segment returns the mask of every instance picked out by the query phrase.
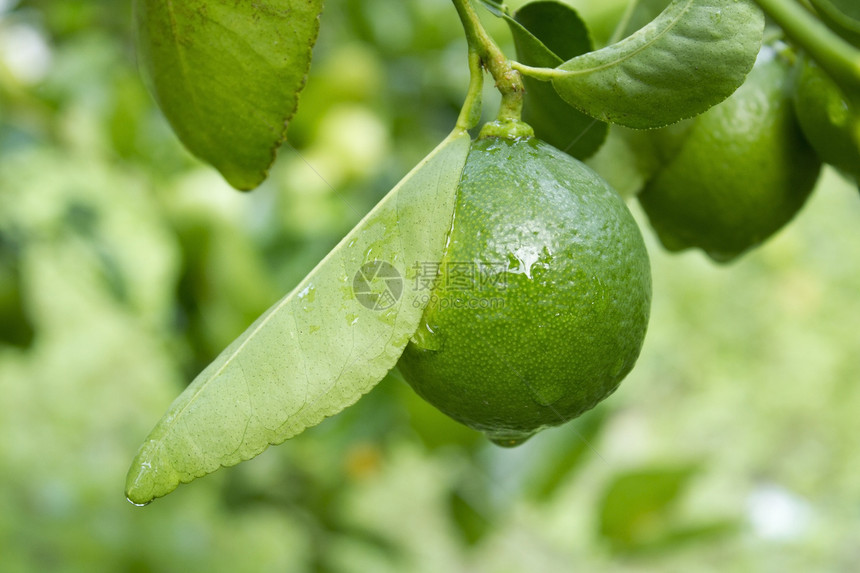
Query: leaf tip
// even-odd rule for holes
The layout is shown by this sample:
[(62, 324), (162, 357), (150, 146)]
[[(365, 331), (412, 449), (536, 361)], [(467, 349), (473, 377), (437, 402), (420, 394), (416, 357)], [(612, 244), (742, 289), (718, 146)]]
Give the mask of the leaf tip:
[(146, 506), (156, 498), (161, 497), (171, 492), (178, 486), (179, 482), (174, 473), (166, 471), (163, 465), (153, 460), (151, 445), (154, 443), (150, 440), (141, 447), (130, 467), (126, 478), (125, 493), (127, 500), (135, 506)]
[(264, 182), (268, 176), (268, 172), (275, 160), (274, 153), (272, 159), (265, 168), (257, 170), (238, 169), (230, 168), (233, 166), (226, 165), (216, 166), (218, 170), (230, 186), (239, 191), (248, 192), (254, 189)]
[(149, 469), (140, 464), (135, 462), (129, 470), (126, 481), (125, 495), (127, 500), (132, 504), (139, 507), (147, 505), (156, 497), (152, 495), (151, 479), (149, 479), (148, 473)]

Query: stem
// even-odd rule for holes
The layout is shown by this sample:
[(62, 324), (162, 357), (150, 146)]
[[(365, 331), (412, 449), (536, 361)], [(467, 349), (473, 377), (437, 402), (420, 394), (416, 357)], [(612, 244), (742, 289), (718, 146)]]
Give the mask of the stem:
[(555, 68), (534, 67), (526, 65), (516, 61), (512, 61), (511, 66), (523, 75), (542, 81), (551, 81), (556, 78), (564, 76), (569, 74), (569, 72)]
[(482, 104), (483, 74), (480, 55), (475, 50), (470, 47), (468, 56), (470, 72), (470, 82), (466, 98), (456, 124), (457, 128), (468, 130), (477, 126), (480, 121)]
[(498, 120), (503, 122), (520, 121), (523, 102), (524, 86), (520, 73), (512, 67), (511, 62), (507, 59), (498, 46), (486, 32), (471, 4), (471, 0), (452, 0), (463, 25), (470, 50), (470, 67), (471, 65), (471, 52), (476, 53), (480, 61), (495, 80), (495, 85), (502, 97)]
[(755, 0), (759, 5), (783, 30), (790, 39), (809, 54), (832, 78), (846, 93), (848, 97), (855, 101), (860, 100), (860, 51), (832, 31), (821, 21), (800, 4), (792, 0)]

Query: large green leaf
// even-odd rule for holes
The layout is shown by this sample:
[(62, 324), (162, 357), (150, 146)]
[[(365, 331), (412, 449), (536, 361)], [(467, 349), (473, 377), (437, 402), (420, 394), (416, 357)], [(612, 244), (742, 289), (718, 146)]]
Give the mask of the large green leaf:
[[(593, 47), (586, 25), (571, 7), (554, 1), (540, 1), (527, 4), (515, 13), (513, 18), (503, 14), (512, 32), (519, 60), (526, 65), (541, 67), (557, 67), (565, 60), (591, 51)], [(607, 125), (574, 109), (559, 97), (552, 85), (526, 76), (524, 80), (526, 89), (523, 115), (525, 121), (533, 127), (537, 136), (558, 148), (580, 159), (590, 156), (600, 147), (606, 137)]]
[(131, 501), (140, 505), (174, 490), (178, 484), (254, 457), (271, 444), (277, 444), (349, 406), (381, 380), (394, 365), (417, 327), (427, 301), (407, 295), (407, 288), (419, 263), (440, 261), (452, 220), (456, 190), (470, 145), (469, 135), (458, 130), (405, 177), (329, 254), (294, 290), (267, 311), (209, 365), (173, 403), (145, 441), (129, 469), (125, 493)]
[(552, 79), (554, 87), (565, 101), (598, 119), (636, 128), (654, 128), (664, 126), (701, 113), (730, 95), (739, 87), (755, 61), (761, 43), (764, 21), (761, 11), (748, 0), (675, 0), (654, 21), (624, 40), (597, 51), (578, 56), (562, 64)]
[(136, 0), (136, 13), (139, 59), (143, 75), (162, 110), (181, 140), (192, 153), (217, 168), (231, 185), (239, 189), (251, 189), (263, 182), (280, 144), (285, 140), (287, 123), (295, 111), (311, 60), (311, 51), (317, 36), (322, 0), (262, 0), (255, 2), (227, 0)]

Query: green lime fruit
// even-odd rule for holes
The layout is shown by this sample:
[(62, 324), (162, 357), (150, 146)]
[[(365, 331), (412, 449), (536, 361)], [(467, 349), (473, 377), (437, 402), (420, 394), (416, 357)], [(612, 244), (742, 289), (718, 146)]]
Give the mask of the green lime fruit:
[(744, 84), (729, 98), (697, 117), (652, 133), (651, 138), (664, 163), (637, 197), (664, 246), (672, 252), (697, 246), (717, 262), (727, 262), (763, 242), (785, 225), (802, 207), (815, 185), (821, 166), (820, 160), (803, 137), (794, 114), (791, 98), (791, 65), (771, 48), (765, 47)]
[(558, 425), (581, 414), (612, 393), (633, 366), (639, 354), (647, 327), (651, 296), (650, 264), (640, 231), (622, 198), (600, 177), (581, 162), (533, 137), (513, 137), (510, 129), (490, 124), (472, 145), (459, 185), (454, 221), (446, 251), (421, 324), (398, 363), (402, 375), (420, 396), (454, 419), (483, 432), (498, 445), (515, 446), (543, 428)]
[(860, 181), (860, 110), (849, 102), (836, 84), (812, 59), (800, 58), (798, 62), (798, 76), (794, 99), (795, 111), (800, 125), (806, 137), (823, 161)]

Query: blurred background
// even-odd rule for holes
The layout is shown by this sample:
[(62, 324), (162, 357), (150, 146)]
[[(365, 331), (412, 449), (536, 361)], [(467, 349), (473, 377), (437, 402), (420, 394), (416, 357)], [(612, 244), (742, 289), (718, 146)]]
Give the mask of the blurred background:
[[(291, 288), (453, 125), (468, 82), (464, 40), (448, 0), (339, 0), (328, 4), (308, 86), (271, 177), (260, 189), (241, 195), (182, 149), (136, 74), (131, 2), (99, 0), (0, 0), (0, 571), (266, 571), (348, 573), (388, 572), (653, 571), (856, 571), (860, 566), (860, 295), (860, 198), (855, 187), (828, 170), (803, 213), (774, 240), (730, 266), (718, 267), (696, 252), (673, 257), (661, 250), (634, 202), (654, 263), (654, 303), (650, 331), (638, 365), (614, 396), (579, 420), (539, 435), (515, 450), (502, 450), (435, 411), (393, 375), (342, 414), (251, 461), (190, 484), (145, 508), (132, 507), (122, 495), (127, 467), (143, 438), (186, 383), (262, 311)], [(607, 38), (625, 0), (572, 2), (592, 25), (597, 43)], [(636, 174), (621, 148), (602, 153), (592, 164), (624, 191), (635, 188)], [(507, 31), (488, 17), (485, 22), (512, 55)], [(487, 88), (488, 118), (498, 100)]]

